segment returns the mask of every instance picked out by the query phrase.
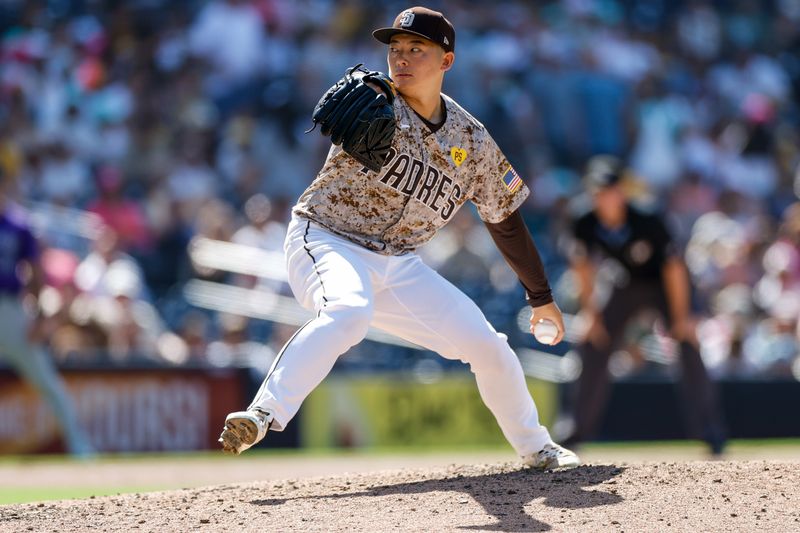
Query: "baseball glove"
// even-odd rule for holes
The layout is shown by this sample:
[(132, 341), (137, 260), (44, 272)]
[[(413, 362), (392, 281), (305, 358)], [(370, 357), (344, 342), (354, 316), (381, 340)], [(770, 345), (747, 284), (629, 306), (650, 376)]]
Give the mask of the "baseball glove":
[[(330, 136), (333, 144), (342, 146), (343, 150), (368, 168), (376, 172), (381, 169), (389, 152), (395, 131), (395, 117), (393, 107), (395, 92), (392, 80), (386, 75), (380, 72), (367, 70), (360, 64), (347, 70), (343, 78), (326, 92), (315, 107), (312, 117), (315, 127), (319, 123), (323, 135)], [(382, 92), (377, 92), (366, 82), (372, 82), (381, 88)]]

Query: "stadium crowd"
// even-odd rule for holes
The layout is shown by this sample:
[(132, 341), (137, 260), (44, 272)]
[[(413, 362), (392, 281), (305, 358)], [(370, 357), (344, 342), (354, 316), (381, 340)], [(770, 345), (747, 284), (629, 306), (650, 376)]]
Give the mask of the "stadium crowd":
[[(350, 66), (359, 62), (384, 70), (384, 49), (371, 38), (370, 29), (386, 24), (406, 3), (357, 0), (244, 0), (8, 1), (0, 4), (0, 166), (16, 182), (18, 198), (29, 210), (45, 246), (41, 259), (48, 281), (34, 306), (39, 315), (35, 333), (61, 363), (107, 360), (113, 363), (245, 364), (263, 368), (294, 329), (291, 324), (260, 320), (242, 308), (191, 305), (186, 290), (192, 280), (287, 297), (289, 288), (279, 279), (259, 280), (252, 272), (204, 264), (188, 252), (208, 238), (280, 253), (290, 206), (320, 168), (330, 141), (317, 134), (303, 135), (318, 97)], [(616, 154), (627, 162), (631, 195), (643, 204), (668, 213), (695, 283), (698, 308), (707, 312), (701, 328), (704, 358), (718, 377), (800, 376), (800, 108), (800, 0), (755, 1), (567, 0), (546, 2), (445, 0), (428, 3), (444, 11), (458, 29), (457, 60), (444, 89), (485, 124), (534, 192), (524, 209), (564, 312), (575, 312), (575, 290), (563, 253), (570, 217), (586, 203), (579, 178), (587, 158), (598, 153)], [(524, 295), (471, 209), (465, 209), (422, 253), (426, 260), (476, 298), (499, 329), (508, 332), (515, 347), (534, 343), (515, 326)], [(423, 356), (398, 346), (355, 347), (340, 363), (353, 368), (399, 368)]]

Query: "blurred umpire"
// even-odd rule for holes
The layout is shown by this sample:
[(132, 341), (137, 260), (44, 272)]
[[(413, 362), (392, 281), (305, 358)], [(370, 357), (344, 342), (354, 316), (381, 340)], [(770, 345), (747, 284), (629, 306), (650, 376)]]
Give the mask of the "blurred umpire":
[[(565, 443), (573, 445), (593, 437), (604, 414), (609, 388), (608, 364), (611, 354), (619, 348), (629, 321), (647, 311), (653, 312), (660, 317), (668, 328), (668, 333), (679, 345), (682, 388), (687, 405), (685, 410), (689, 436), (707, 441), (713, 454), (721, 453), (725, 439), (715, 391), (699, 353), (699, 346), (690, 312), (691, 285), (685, 264), (661, 217), (640, 211), (628, 202), (621, 181), (623, 169), (619, 161), (611, 156), (599, 155), (589, 160), (584, 178), (586, 188), (592, 199), (592, 209), (574, 222), (574, 239), (570, 252), (571, 265), (579, 286), (580, 315), (587, 327), (579, 351), (582, 362), (582, 372), (578, 380), (573, 433)], [(615, 281), (605, 304), (599, 304), (595, 289), (597, 268), (601, 262), (609, 260), (616, 265)]]

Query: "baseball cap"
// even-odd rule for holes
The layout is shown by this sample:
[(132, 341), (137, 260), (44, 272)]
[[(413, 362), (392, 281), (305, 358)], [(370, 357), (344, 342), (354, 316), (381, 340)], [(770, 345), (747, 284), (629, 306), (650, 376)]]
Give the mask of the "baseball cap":
[(595, 192), (608, 187), (615, 185), (621, 181), (623, 173), (623, 167), (621, 162), (617, 157), (610, 155), (597, 155), (589, 159), (583, 178), (585, 186), (590, 192)]
[(447, 52), (454, 52), (455, 38), (455, 31), (453, 25), (446, 19), (442, 13), (420, 6), (416, 6), (405, 10), (398, 14), (394, 21), (392, 27), (380, 28), (373, 31), (373, 36), (382, 43), (389, 44), (392, 36), (401, 33), (417, 35), (425, 38), (439, 45)]

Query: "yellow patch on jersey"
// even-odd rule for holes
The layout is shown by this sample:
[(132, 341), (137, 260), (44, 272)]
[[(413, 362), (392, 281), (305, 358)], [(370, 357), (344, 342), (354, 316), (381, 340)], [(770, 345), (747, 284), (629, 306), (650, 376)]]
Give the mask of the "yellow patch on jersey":
[(467, 156), (467, 152), (463, 148), (457, 147), (452, 147), (450, 152), (451, 158), (457, 167), (461, 165), (465, 160)]

